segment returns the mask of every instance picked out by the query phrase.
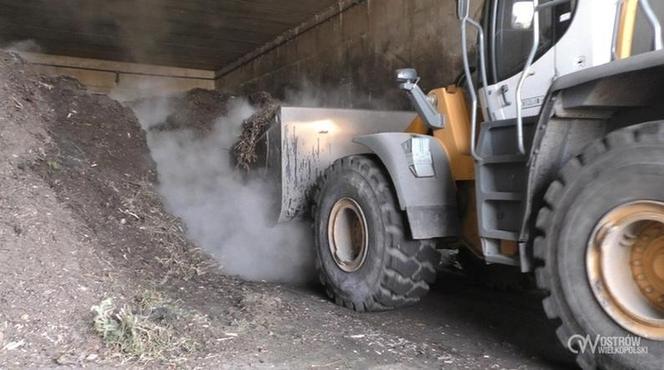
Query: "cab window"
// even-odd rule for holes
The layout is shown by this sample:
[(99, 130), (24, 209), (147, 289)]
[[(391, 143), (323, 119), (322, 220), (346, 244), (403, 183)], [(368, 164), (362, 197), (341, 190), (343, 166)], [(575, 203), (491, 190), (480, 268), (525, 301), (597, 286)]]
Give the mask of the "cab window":
[[(511, 25), (512, 11), (513, 4), (520, 0), (496, 0), (487, 2), (485, 10), (484, 25), (487, 36), (487, 47), (489, 58), (488, 71), (492, 85), (516, 75), (523, 70), (532, 46), (532, 29), (524, 30), (513, 29)], [(553, 7), (540, 10), (540, 43), (536, 56), (537, 60), (558, 41), (567, 30), (572, 19), (573, 1)]]

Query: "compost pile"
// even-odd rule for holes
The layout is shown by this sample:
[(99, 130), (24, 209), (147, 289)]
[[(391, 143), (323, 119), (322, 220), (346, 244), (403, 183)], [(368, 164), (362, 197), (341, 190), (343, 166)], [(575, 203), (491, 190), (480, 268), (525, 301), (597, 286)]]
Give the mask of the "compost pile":
[[(152, 130), (161, 130), (166, 131), (186, 129), (192, 129), (201, 134), (209, 133), (213, 129), (215, 121), (228, 113), (227, 107), (231, 96), (218, 90), (208, 90), (197, 88), (189, 91), (183, 94), (178, 94), (164, 98), (161, 103), (167, 105), (169, 113), (163, 122), (158, 123), (150, 128)], [(129, 106), (138, 107), (156, 99), (154, 98), (146, 98), (131, 102)]]
[[(217, 273), (215, 262), (188, 240), (182, 222), (167, 211), (157, 190), (158, 176), (146, 142), (146, 136), (131, 109), (104, 95), (90, 94), (77, 80), (65, 77), (49, 78), (32, 73), (19, 56), (0, 51), (0, 238), (3, 262), (0, 266), (0, 367), (39, 368), (57, 365), (97, 367), (124, 361), (158, 361), (164, 364), (211, 367), (218, 367), (217, 360), (207, 354), (233, 351), (234, 346), (215, 339), (237, 330), (237, 322), (263, 336), (258, 318), (285, 310), (283, 303), (263, 310), (262, 289)], [(194, 90), (179, 101), (186, 107), (171, 117), (171, 125), (198, 125), (203, 131), (224, 109), (225, 94)]]
[(104, 282), (121, 273), (105, 263), (110, 257), (103, 251), (96, 252), (94, 235), (72, 214), (73, 210), (62, 203), (53, 189), (44, 181), (36, 167), (58, 167), (53, 160), (54, 142), (49, 131), (55, 123), (56, 115), (50, 99), (56, 88), (28, 71), (18, 55), (0, 52), (0, 190), (0, 253), (2, 260), (0, 267), (0, 358), (0, 367), (28, 368), (53, 366), (54, 362), (67, 363), (72, 356), (83, 361), (89, 356), (96, 356), (101, 344), (90, 335), (90, 326), (87, 320), (90, 307), (109, 286)]
[(46, 94), (53, 108), (54, 120), (47, 126), (55, 145), (47, 150), (45, 159), (36, 164), (35, 168), (41, 175), (112, 252), (122, 256), (132, 255), (137, 258), (127, 258), (133, 272), (142, 276), (146, 274), (158, 276), (162, 279), (173, 277), (188, 279), (203, 272), (203, 256), (195, 252), (195, 248), (185, 237), (181, 223), (164, 209), (154, 184), (157, 179), (155, 165), (151, 158), (144, 133), (131, 110), (106, 96), (89, 94), (78, 81), (65, 77), (43, 79), (45, 83), (53, 88), (48, 88)]

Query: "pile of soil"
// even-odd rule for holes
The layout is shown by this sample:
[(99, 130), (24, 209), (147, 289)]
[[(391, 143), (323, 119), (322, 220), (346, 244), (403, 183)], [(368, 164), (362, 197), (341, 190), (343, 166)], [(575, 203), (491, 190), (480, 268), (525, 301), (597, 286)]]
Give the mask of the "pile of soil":
[[(150, 128), (156, 130), (169, 130), (192, 129), (200, 133), (204, 134), (212, 130), (217, 119), (228, 113), (228, 103), (232, 96), (218, 90), (208, 90), (197, 88), (189, 91), (183, 94), (174, 95), (166, 98), (162, 103), (168, 105), (171, 112), (166, 118), (164, 122), (156, 125)], [(129, 103), (133, 106), (138, 106), (155, 99), (146, 98)]]
[[(0, 53), (0, 253), (3, 259), (0, 268), (0, 367), (47, 366), (73, 353), (81, 361), (95, 358), (101, 350), (101, 342), (91, 335), (87, 319), (90, 305), (94, 304), (110, 285), (105, 282), (118, 274), (104, 251), (96, 249), (95, 237), (74, 215), (71, 209), (60, 201), (58, 195), (32, 168), (39, 163), (47, 163), (53, 143), (48, 127), (56, 121), (49, 97), (53, 86), (27, 71), (21, 59), (14, 54)], [(131, 283), (114, 290), (120, 292)]]
[(166, 211), (156, 190), (153, 185), (157, 179), (155, 165), (151, 158), (144, 133), (131, 109), (104, 95), (91, 95), (75, 80), (64, 77), (45, 79), (47, 85), (54, 86), (45, 93), (53, 110), (54, 118), (47, 127), (54, 144), (47, 150), (45, 159), (36, 164), (34, 168), (104, 244), (108, 246), (108, 251), (126, 259), (133, 273), (139, 276), (153, 276), (166, 279), (172, 276), (187, 279), (204, 272), (205, 259), (183, 235), (183, 228), (179, 221)]
[[(288, 311), (284, 303), (273, 307), (269, 298), (253, 299), (269, 288), (242, 282), (220, 274), (211, 259), (187, 240), (181, 221), (167, 212), (156, 189), (157, 174), (147, 146), (145, 134), (131, 109), (104, 95), (89, 94), (77, 80), (63, 77), (49, 78), (33, 74), (17, 55), (0, 51), (0, 249), (3, 259), (0, 269), (0, 367), (48, 367), (56, 364), (82, 366), (88, 363), (105, 364), (136, 360), (107, 345), (94, 331), (92, 306), (110, 297), (118, 307), (131, 303), (147, 291), (157, 291), (168, 302), (178, 302), (182, 319), (160, 322), (168, 326), (182, 338), (188, 338), (186, 347), (172, 349), (155, 360), (187, 366), (214, 366), (220, 360), (209, 357), (211, 353), (232, 352), (235, 346), (215, 339), (227, 337), (226, 333), (263, 325), (267, 317)], [(173, 122), (206, 127), (226, 108), (216, 102), (227, 98), (222, 94), (194, 90), (181, 99), (184, 115), (197, 111), (193, 121), (174, 115)], [(263, 304), (271, 304), (270, 309), (260, 309)]]

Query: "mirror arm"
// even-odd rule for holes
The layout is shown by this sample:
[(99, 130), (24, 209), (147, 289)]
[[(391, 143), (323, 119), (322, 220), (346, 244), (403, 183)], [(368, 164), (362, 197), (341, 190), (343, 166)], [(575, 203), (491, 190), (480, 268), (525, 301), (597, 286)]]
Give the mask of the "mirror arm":
[(415, 107), (419, 115), (430, 129), (437, 129), (444, 128), (445, 122), (444, 116), (431, 104), (418, 84), (418, 80), (414, 81), (406, 81), (400, 84), (400, 88), (408, 93), (408, 96)]

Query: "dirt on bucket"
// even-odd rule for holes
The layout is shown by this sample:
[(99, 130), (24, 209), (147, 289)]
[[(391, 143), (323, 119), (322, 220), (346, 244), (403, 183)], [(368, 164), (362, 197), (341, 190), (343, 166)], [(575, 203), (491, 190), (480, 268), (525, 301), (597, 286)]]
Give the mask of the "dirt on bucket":
[(237, 142), (232, 148), (235, 162), (237, 167), (246, 171), (250, 170), (257, 160), (256, 148), (261, 137), (268, 129), (270, 124), (274, 123), (274, 119), (280, 108), (281, 103), (266, 92), (259, 92), (249, 96), (249, 101), (253, 106), (257, 107), (257, 112), (242, 122), (242, 132)]

